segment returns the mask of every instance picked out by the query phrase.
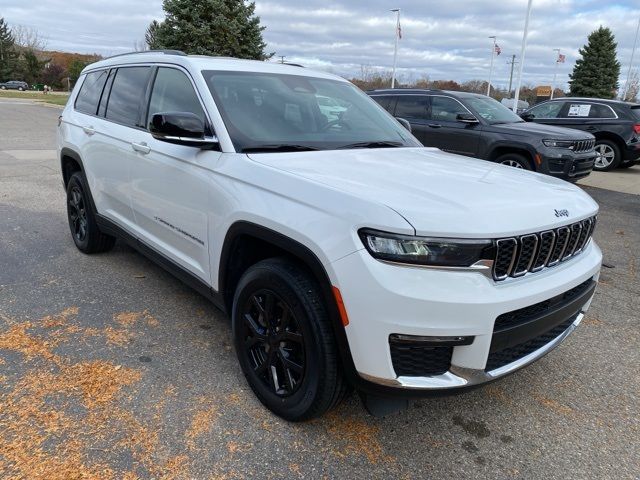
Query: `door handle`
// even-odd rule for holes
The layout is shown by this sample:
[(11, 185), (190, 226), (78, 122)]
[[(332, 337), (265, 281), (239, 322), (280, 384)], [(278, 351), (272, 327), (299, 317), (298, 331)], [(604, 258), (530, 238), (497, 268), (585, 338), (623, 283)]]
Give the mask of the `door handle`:
[(85, 134), (90, 135), (90, 136), (94, 134), (96, 132), (93, 126), (84, 126), (82, 128)]
[(440, 128), (443, 126), (440, 124), (430, 124), (432, 123), (426, 125), (430, 126), (428, 127), (435, 128)]
[(144, 142), (140, 142), (142, 143), (133, 143), (131, 144), (132, 148), (136, 151), (144, 154), (148, 154), (151, 150), (151, 148)]

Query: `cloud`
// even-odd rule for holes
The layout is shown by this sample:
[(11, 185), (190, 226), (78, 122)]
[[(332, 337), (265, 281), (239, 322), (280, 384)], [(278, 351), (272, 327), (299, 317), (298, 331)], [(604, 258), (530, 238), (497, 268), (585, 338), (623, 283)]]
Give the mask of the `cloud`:
[[(386, 0), (304, 0), (257, 0), (255, 9), (266, 29), (263, 34), (269, 49), (290, 61), (348, 76), (357, 76), (362, 67), (390, 69), (392, 63), (395, 19), (389, 8), (401, 8), (403, 37), (399, 44), (398, 69), (400, 77), (465, 80), (487, 78), (492, 43), (488, 36), (495, 35), (503, 53), (494, 60), (494, 84), (505, 87), (509, 78), (508, 60), (513, 53), (519, 56), (527, 0), (397, 0), (393, 2)], [(3, 0), (1, 14), (11, 24), (20, 24), (35, 28), (47, 39), (49, 48), (75, 51), (114, 54), (132, 50), (135, 43), (143, 39), (146, 28), (151, 19), (162, 19), (161, 1), (112, 0), (107, 3), (96, 0), (45, 0), (27, 3), (21, 0)], [(534, 0), (524, 72), (524, 82), (530, 84), (550, 84), (555, 63), (554, 48), (560, 48), (567, 57), (566, 63), (558, 65), (558, 85), (565, 87), (574, 62), (589, 33), (601, 25), (610, 27), (616, 36), (623, 77), (626, 73), (640, 10), (634, 1), (603, 2), (599, 0)]]

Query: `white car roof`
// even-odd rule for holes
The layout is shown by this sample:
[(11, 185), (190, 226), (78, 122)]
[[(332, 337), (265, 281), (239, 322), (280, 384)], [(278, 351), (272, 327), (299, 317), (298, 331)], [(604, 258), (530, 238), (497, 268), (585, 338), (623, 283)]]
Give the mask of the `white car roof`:
[(249, 60), (226, 57), (220, 57), (197, 55), (186, 55), (179, 52), (171, 53), (165, 53), (161, 51), (150, 51), (148, 52), (133, 52), (129, 54), (118, 55), (90, 64), (84, 69), (83, 73), (97, 69), (125, 65), (145, 63), (172, 64), (180, 65), (186, 68), (197, 70), (215, 70), (276, 73), (323, 78), (348, 82), (344, 78), (331, 74), (298, 66), (266, 61)]

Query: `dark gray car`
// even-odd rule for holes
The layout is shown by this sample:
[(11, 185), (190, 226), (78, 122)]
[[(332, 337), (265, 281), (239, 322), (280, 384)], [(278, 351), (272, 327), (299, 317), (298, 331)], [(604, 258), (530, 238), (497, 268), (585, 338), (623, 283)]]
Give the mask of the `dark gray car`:
[(570, 129), (524, 122), (521, 118), (503, 105), (489, 97), (478, 94), (437, 90), (413, 89), (386, 89), (366, 92), (394, 116), (405, 119), (411, 124), (413, 134), (426, 146), (436, 147), (449, 152), (474, 157), (547, 174), (571, 181), (587, 176), (592, 171), (596, 154), (594, 149), (595, 139), (591, 134)]
[(5, 83), (0, 83), (0, 89), (4, 90), (11, 89), (22, 91), (28, 90), (29, 86), (26, 82), (22, 81), (18, 81), (12, 80), (14, 81), (3, 82)]

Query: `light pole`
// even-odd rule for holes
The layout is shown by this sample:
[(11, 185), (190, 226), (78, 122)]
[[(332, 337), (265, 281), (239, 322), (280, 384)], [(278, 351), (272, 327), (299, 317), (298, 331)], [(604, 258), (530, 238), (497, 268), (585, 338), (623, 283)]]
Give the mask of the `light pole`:
[(528, 0), (528, 4), (523, 35), (522, 43), (521, 48), (520, 63), (518, 71), (518, 75), (516, 84), (516, 88), (512, 110), (517, 114), (517, 109), (519, 100), (519, 96), (522, 78), (522, 75), (525, 58), (526, 43), (527, 39), (529, 24), (530, 15), (532, 7), (532, 0)]
[(625, 86), (623, 93), (622, 100), (626, 100), (625, 99), (628, 93), (631, 71), (635, 54), (636, 46), (637, 46), (638, 34), (640, 30), (640, 18), (639, 18), (634, 41), (632, 52), (629, 65)]
[(490, 96), (491, 83), (492, 77), (493, 62), (496, 48), (496, 36), (490, 36), (487, 38), (493, 39), (493, 43), (491, 51), (490, 69), (489, 74), (487, 90), (487, 96)]
[(394, 48), (393, 67), (392, 72), (391, 89), (395, 88), (395, 80), (397, 60), (398, 42), (400, 34), (400, 9), (392, 9), (391, 12), (396, 12), (396, 18), (395, 39)]
[(556, 57), (554, 69), (554, 73), (551, 92), (550, 99), (553, 99), (555, 90), (557, 74), (557, 70), (559, 62), (560, 56), (560, 49), (553, 49), (556, 53)]
[(509, 86), (508, 93), (508, 98), (511, 98), (512, 87), (513, 75), (514, 67), (518, 62), (515, 60), (516, 56), (514, 53), (512, 56), (512, 60), (506, 63), (511, 65), (510, 72)]

